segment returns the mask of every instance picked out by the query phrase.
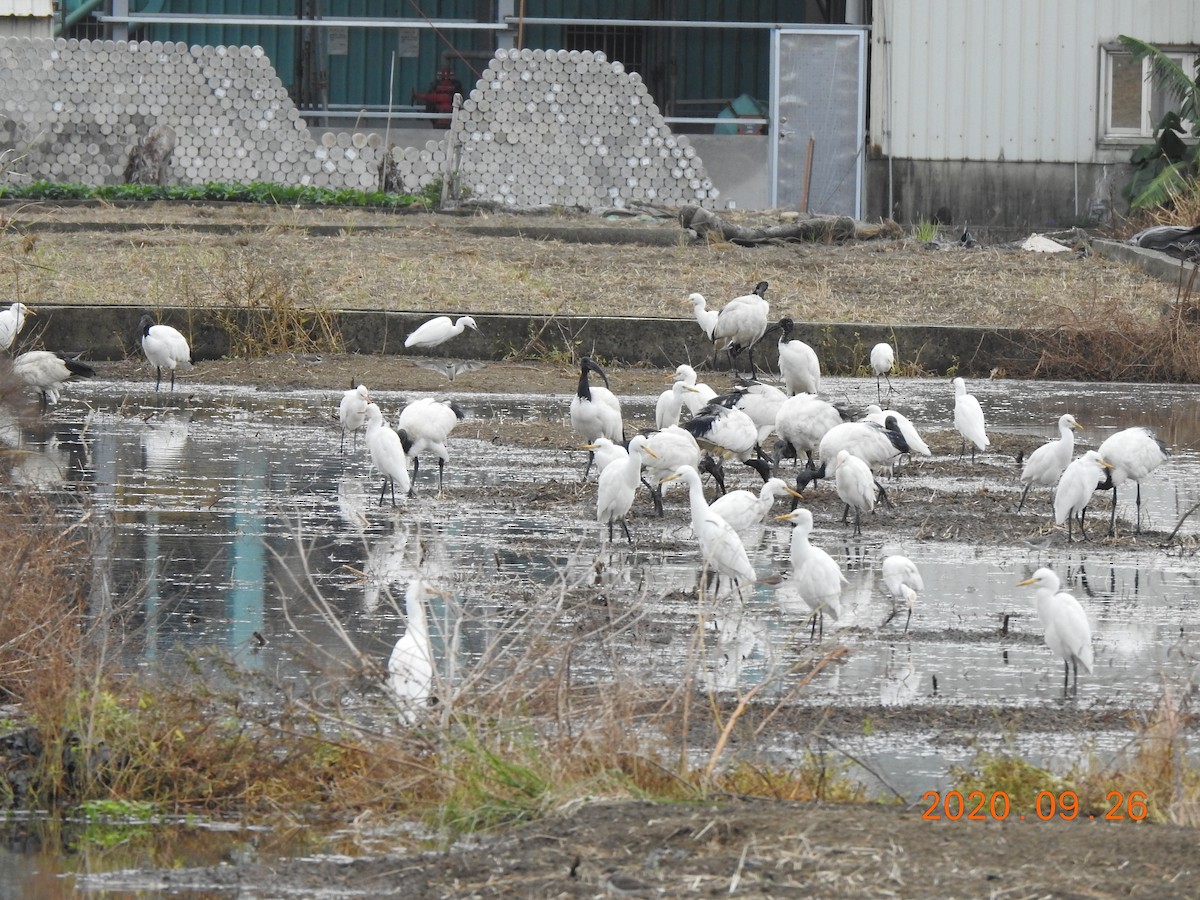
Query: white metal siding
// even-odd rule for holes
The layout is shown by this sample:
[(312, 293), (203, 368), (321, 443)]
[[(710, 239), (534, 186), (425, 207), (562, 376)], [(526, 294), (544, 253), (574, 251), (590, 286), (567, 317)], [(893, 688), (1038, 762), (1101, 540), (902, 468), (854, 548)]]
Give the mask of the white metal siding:
[(53, 15), (53, 0), (0, 0), (0, 17), (15, 16), (49, 17)]
[(1097, 162), (1098, 105), (1100, 101), (1100, 48), (1125, 33), (1155, 43), (1200, 44), (1200, 1), (1181, 0), (937, 0), (917, 3), (900, 0), (876, 0), (872, 38), (870, 139), (884, 154), (907, 159), (963, 159), (992, 161)]

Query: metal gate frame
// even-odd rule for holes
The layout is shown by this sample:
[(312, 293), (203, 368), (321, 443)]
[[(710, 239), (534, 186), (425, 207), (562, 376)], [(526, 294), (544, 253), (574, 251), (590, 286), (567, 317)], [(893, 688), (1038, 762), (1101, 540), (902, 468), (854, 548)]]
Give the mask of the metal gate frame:
[(794, 132), (787, 129), (780, 103), (781, 91), (780, 77), (782, 42), (783, 36), (796, 34), (811, 35), (852, 36), (859, 38), (856, 57), (857, 103), (856, 108), (854, 209), (850, 214), (857, 219), (862, 217), (865, 162), (867, 71), (867, 42), (869, 29), (864, 26), (811, 26), (800, 28), (775, 28), (771, 30), (770, 49), (771, 83), (769, 177), (769, 202), (772, 207), (778, 207), (780, 160), (780, 146), (783, 140)]

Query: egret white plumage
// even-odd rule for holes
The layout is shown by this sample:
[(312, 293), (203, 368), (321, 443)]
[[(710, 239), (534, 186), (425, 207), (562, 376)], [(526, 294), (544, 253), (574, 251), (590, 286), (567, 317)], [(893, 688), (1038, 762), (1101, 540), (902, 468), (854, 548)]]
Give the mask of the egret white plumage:
[(861, 535), (861, 513), (873, 511), (875, 503), (875, 478), (868, 464), (847, 450), (843, 449), (838, 452), (836, 469), (834, 476), (837, 494), (845, 505), (842, 522), (846, 524), (849, 511), (852, 506), (855, 511), (854, 534)]
[(719, 515), (711, 510), (705, 499), (699, 473), (693, 466), (684, 466), (663, 481), (681, 479), (688, 485), (692, 527), (705, 565), (719, 576), (724, 575), (737, 581), (754, 582), (756, 577), (743, 543), (735, 529)]
[(614, 522), (620, 522), (628, 542), (633, 542), (625, 519), (632, 507), (640, 479), (643, 460), (647, 455), (653, 458), (655, 454), (647, 445), (647, 436), (638, 434), (629, 441), (627, 459), (606, 467), (600, 472), (597, 490), (597, 518), (601, 525), (608, 524), (608, 542), (612, 543)]
[(691, 365), (682, 364), (677, 367), (673, 376), (673, 380), (682, 382), (695, 389), (694, 392), (686, 392), (684, 396), (684, 402), (693, 417), (716, 396), (716, 392), (708, 384), (698, 381), (697, 373)]
[(598, 472), (601, 472), (612, 463), (622, 461), (628, 458), (627, 448), (622, 444), (614, 443), (607, 438), (599, 438), (581, 448), (592, 451)]
[(193, 366), (192, 353), (188, 342), (181, 332), (169, 325), (155, 324), (151, 316), (143, 315), (139, 322), (139, 330), (141, 334), (141, 345), (147, 359), (156, 369), (156, 392), (161, 388), (161, 372), (165, 368), (171, 372), (171, 390), (174, 391), (176, 370), (187, 373)]
[(793, 525), (790, 548), (792, 570), (788, 585), (812, 611), (814, 617), (813, 630), (815, 634), (819, 622), (822, 636), (824, 611), (829, 608), (836, 618), (840, 612), (840, 600), (843, 587), (848, 583), (839, 566), (826, 551), (811, 544), (810, 535), (813, 528), (812, 512), (802, 507), (775, 517), (780, 521), (790, 521)]
[(779, 440), (774, 444), (773, 463), (777, 466), (781, 458), (788, 453), (794, 457), (802, 451), (806, 454), (808, 469), (814, 469), (813, 452), (818, 451), (821, 441), (832, 428), (842, 424), (844, 420), (841, 411), (832, 404), (811, 394), (796, 394), (785, 401), (779, 408), (776, 415), (775, 430)]
[(1098, 489), (1112, 489), (1112, 505), (1109, 534), (1114, 534), (1118, 487), (1127, 481), (1133, 481), (1137, 484), (1136, 505), (1137, 512), (1136, 532), (1140, 534), (1140, 481), (1166, 461), (1170, 454), (1166, 444), (1147, 428), (1135, 426), (1116, 433), (1102, 442), (1098, 450), (1101, 456), (1111, 467), (1106, 480)]
[(902, 600), (907, 605), (907, 616), (903, 633), (907, 633), (913, 611), (913, 607), (919, 592), (924, 590), (923, 579), (917, 565), (905, 556), (894, 554), (884, 558), (881, 567), (883, 580), (892, 600), (893, 607), (891, 615), (882, 623), (886, 626), (896, 614), (896, 604)]
[(775, 386), (755, 380), (739, 382), (726, 394), (717, 397), (711, 402), (746, 412), (758, 429), (757, 442), (762, 445), (774, 429), (778, 410), (788, 398), (784, 392)]
[[(464, 417), (464, 412), (455, 401), (447, 399), (423, 398), (412, 402), (401, 411), (397, 424), (397, 433), (401, 440), (407, 456), (413, 459), (412, 482), (418, 477), (420, 456), (432, 454), (438, 458), (438, 493), (442, 492), (444, 484), (444, 467), (449, 458), (447, 442), (450, 433)], [(413, 496), (416, 483), (410, 483), (409, 496)]]
[(766, 460), (752, 456), (758, 448), (758, 429), (750, 416), (738, 409), (733, 409), (716, 404), (710, 404), (698, 415), (681, 426), (692, 435), (701, 449), (713, 454), (716, 458), (712, 472), (717, 480), (721, 493), (725, 493), (725, 483), (721, 459), (736, 459), (758, 472), (764, 481), (770, 477), (770, 465)]
[(773, 477), (765, 481), (758, 493), (743, 489), (731, 491), (716, 499), (709, 505), (711, 510), (719, 515), (744, 537), (751, 531), (764, 523), (776, 499), (787, 494), (802, 500), (802, 495), (795, 491), (780, 478)]
[(358, 430), (365, 426), (367, 404), (371, 401), (366, 386), (360, 385), (344, 392), (339, 404), (338, 417), (341, 424), (341, 436), (340, 451), (344, 453), (344, 442), (345, 434), (349, 431), (354, 435), (356, 440)]
[(868, 404), (865, 419), (884, 426), (890, 416), (896, 420), (898, 430), (904, 438), (909, 447), (909, 452), (928, 457), (932, 455), (930, 449), (919, 433), (917, 429), (909, 419), (901, 413), (892, 409), (882, 409), (878, 404)]
[[(685, 402), (685, 393), (698, 393), (695, 388), (680, 381), (675, 381), (671, 388), (661, 393), (656, 404), (655, 418), (656, 428), (662, 429), (672, 425), (677, 425)], [(669, 380), (674, 376), (665, 376)]]
[(814, 349), (804, 341), (790, 337), (796, 325), (790, 317), (784, 317), (768, 328), (768, 333), (774, 330), (781, 331), (778, 343), (778, 355), (780, 371), (785, 387), (785, 391), (789, 396), (804, 393), (817, 394), (820, 390), (821, 372), (820, 361)]
[(1068, 542), (1072, 541), (1072, 525), (1074, 518), (1078, 516), (1082, 539), (1087, 537), (1084, 524), (1084, 515), (1093, 493), (1111, 466), (1096, 450), (1089, 450), (1084, 455), (1070, 463), (1063, 472), (1055, 489), (1054, 504), (1054, 516), (1057, 524), (1067, 523), (1068, 529)]
[(895, 356), (893, 348), (886, 342), (876, 343), (870, 354), (870, 365), (877, 381), (877, 392), (880, 405), (882, 405), (882, 394), (880, 382), (881, 377), (886, 379), (889, 386), (889, 398), (893, 389), (890, 383), (890, 372), (894, 366)]
[(45, 412), (50, 404), (57, 404), (65, 383), (73, 377), (92, 377), (95, 373), (92, 368), (78, 361), (77, 356), (66, 356), (43, 350), (33, 350), (20, 354), (12, 361), (12, 374), (27, 385), (39, 391), (42, 412)]
[[(570, 417), (572, 428), (587, 442), (593, 442), (599, 438), (606, 437), (614, 443), (624, 444), (624, 428), (619, 400), (609, 389), (607, 376), (603, 369), (589, 357), (581, 359), (581, 370), (575, 397), (571, 400)], [(605, 383), (604, 387), (592, 386), (589, 381), (589, 371), (600, 375)], [(585, 478), (591, 467), (593, 456), (590, 450), (588, 463), (584, 473)]]
[(713, 340), (728, 340), (725, 348), (729, 355), (731, 372), (736, 370), (735, 359), (743, 349), (748, 352), (752, 377), (757, 377), (752, 352), (753, 345), (760, 340), (768, 327), (769, 304), (764, 297), (769, 282), (762, 281), (757, 284), (752, 293), (736, 297), (728, 302), (720, 311), (713, 332)]
[(953, 419), (955, 428), (960, 434), (963, 441), (960, 459), (965, 452), (967, 440), (972, 444), (971, 454), (972, 464), (975, 460), (975, 449), (985, 450), (991, 442), (986, 434), (984, 414), (977, 398), (967, 392), (965, 381), (960, 377), (954, 377), (955, 401)]
[(702, 454), (699, 445), (690, 432), (676, 424), (650, 434), (647, 439), (647, 447), (653, 451), (653, 457), (642, 460), (646, 471), (646, 481), (658, 516), (663, 516), (663, 480), (684, 466), (700, 467)]
[(381, 410), (376, 403), (372, 402), (367, 405), (366, 418), (366, 441), (373, 465), (384, 476), (378, 505), (382, 506), (384, 495), (390, 483), (391, 489), (392, 505), (396, 506), (395, 495), (398, 484), (403, 496), (409, 493), (410, 483), (405, 452), (401, 438), (392, 428), (385, 423)]
[(691, 305), (697, 322), (710, 342), (714, 340), (714, 332), (719, 314), (717, 310), (708, 310), (706, 298), (700, 293), (692, 292), (684, 302)]
[(1039, 568), (1031, 577), (1020, 582), (1017, 586), (1034, 586), (1038, 617), (1043, 628), (1045, 644), (1064, 662), (1064, 693), (1067, 689), (1072, 669), (1076, 691), (1078, 684), (1078, 669), (1081, 664), (1089, 675), (1092, 671), (1094, 663), (1091, 630), (1087, 616), (1080, 603), (1071, 593), (1061, 590), (1059, 577), (1049, 568)]
[(20, 302), (13, 302), (8, 309), (0, 312), (0, 350), (10, 350), (24, 325), (27, 315), (36, 315), (35, 311)]
[(394, 646), (388, 661), (387, 688), (398, 705), (401, 724), (413, 724), (433, 697), (434, 679), (434, 659), (425, 606), (426, 585), (420, 578), (414, 578), (409, 583), (405, 596), (406, 629)]
[(475, 321), (472, 316), (463, 316), (454, 321), (448, 316), (438, 316), (425, 322), (406, 337), (404, 344), (405, 348), (417, 348), (428, 349), (438, 346), (463, 333), (466, 328), (479, 331)]
[(1058, 421), (1059, 438), (1048, 442), (1035, 449), (1025, 461), (1020, 478), (1024, 485), (1017, 511), (1022, 509), (1027, 493), (1034, 484), (1047, 487), (1055, 485), (1072, 458), (1074, 447), (1074, 430), (1083, 430), (1072, 414), (1063, 414)]

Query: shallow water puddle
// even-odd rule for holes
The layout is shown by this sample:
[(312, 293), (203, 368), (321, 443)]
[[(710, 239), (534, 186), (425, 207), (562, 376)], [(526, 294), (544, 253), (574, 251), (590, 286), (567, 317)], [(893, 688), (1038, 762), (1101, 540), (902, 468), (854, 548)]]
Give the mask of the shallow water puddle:
[[(87, 386), (94, 411), (86, 421), (79, 401), (63, 403), (42, 432), (24, 435), (27, 480), (51, 485), (64, 477), (82, 480), (113, 527), (106, 544), (112, 595), (136, 600), (140, 627), (124, 648), (130, 665), (168, 664), (182, 655), (215, 647), (247, 666), (284, 677), (319, 679), (331, 661), (352, 662), (353, 654), (337, 630), (343, 627), (357, 648), (382, 662), (404, 627), (395, 605), (406, 581), (418, 571), (451, 590), (431, 611), (446, 671), (461, 671), (495, 642), (520, 643), (512, 611), (555, 594), (560, 584), (593, 586), (601, 595), (607, 621), (629, 621), (628, 638), (581, 647), (575, 674), (605, 679), (617, 664), (662, 684), (676, 684), (702, 622), (707, 676), (714, 687), (739, 691), (771, 678), (776, 696), (789, 695), (788, 668), (815, 654), (808, 609), (788, 600), (785, 586), (763, 583), (744, 589), (743, 601), (697, 599), (698, 566), (681, 490), (668, 492), (668, 518), (656, 520), (640, 492), (630, 526), (638, 543), (605, 546), (594, 518), (594, 486), (580, 484), (585, 455), (580, 451), (512, 447), (471, 436), (487, 421), (566, 423), (568, 399), (515, 396), (456, 397), (469, 414), (452, 439), (446, 496), (436, 496), (436, 466), (421, 470), (417, 498), (379, 508), (379, 479), (371, 470), (360, 435), (339, 455), (333, 393), (247, 391), (191, 386), (196, 405), (185, 411), (145, 392), (131, 397), (125, 385), (101, 382)], [(1042, 644), (1030, 590), (1015, 585), (1040, 565), (1051, 566), (1085, 604), (1095, 632), (1096, 673), (1080, 678), (1078, 705), (1145, 706), (1160, 691), (1160, 676), (1183, 681), (1192, 675), (1197, 609), (1193, 564), (1150, 548), (1134, 552), (1088, 544), (1069, 547), (1037, 537), (1008, 547), (894, 538), (881, 511), (858, 540), (822, 509), (812, 539), (840, 562), (848, 580), (839, 617), (825, 616), (824, 638), (852, 649), (791, 701), (816, 705), (1023, 705), (1061, 701), (1062, 666)], [(1195, 390), (1174, 386), (1084, 385), (995, 381), (968, 383), (987, 411), (991, 430), (1052, 437), (1060, 411), (1071, 410), (1085, 425), (1080, 450), (1129, 423), (1151, 424), (1173, 448), (1173, 457), (1142, 486), (1144, 523), (1167, 529), (1200, 498), (1195, 452), (1200, 422)], [(949, 383), (896, 378), (893, 402), (925, 429), (948, 430), (953, 398)], [(877, 572), (888, 552), (904, 552), (922, 568), (926, 585), (905, 635), (905, 609), (883, 626), (892, 609)], [(912, 483), (938, 489), (1018, 477), (1014, 464), (981, 466), (978, 478), (941, 476), (937, 459), (917, 464)], [(789, 529), (766, 525), (753, 560), (761, 578), (789, 570)], [(859, 379), (829, 379), (830, 396), (857, 404), (874, 401), (874, 385)], [(652, 416), (653, 398), (625, 398), (627, 420), (643, 422)], [(390, 419), (400, 407), (400, 394), (377, 396)], [(732, 472), (733, 486), (757, 487), (749, 470)], [(1131, 488), (1121, 493), (1121, 511), (1133, 517)], [(1030, 502), (1044, 513), (1049, 497), (1031, 495)], [(1200, 534), (1200, 521), (1190, 519), (1182, 532)], [(576, 611), (560, 627), (578, 627)], [(309, 602), (318, 591), (328, 606)]]

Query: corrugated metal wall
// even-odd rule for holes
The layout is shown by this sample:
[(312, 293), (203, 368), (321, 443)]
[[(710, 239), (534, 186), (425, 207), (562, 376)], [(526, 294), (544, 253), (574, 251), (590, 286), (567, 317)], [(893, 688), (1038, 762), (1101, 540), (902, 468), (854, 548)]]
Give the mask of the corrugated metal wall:
[(1154, 43), (1200, 44), (1200, 3), (1195, 0), (1002, 0), (929, 0), (921, 3), (875, 0), (872, 42), (870, 140), (885, 154), (896, 158), (1001, 161), (1100, 162), (1097, 144), (1100, 91), (1100, 47), (1126, 33)]

